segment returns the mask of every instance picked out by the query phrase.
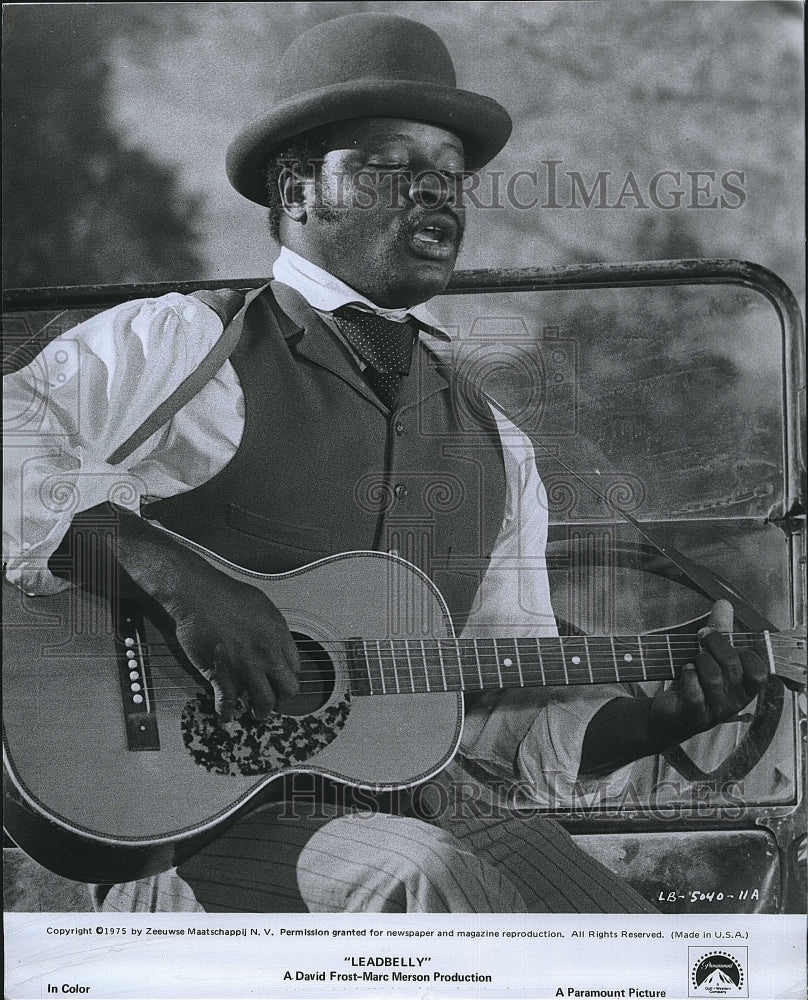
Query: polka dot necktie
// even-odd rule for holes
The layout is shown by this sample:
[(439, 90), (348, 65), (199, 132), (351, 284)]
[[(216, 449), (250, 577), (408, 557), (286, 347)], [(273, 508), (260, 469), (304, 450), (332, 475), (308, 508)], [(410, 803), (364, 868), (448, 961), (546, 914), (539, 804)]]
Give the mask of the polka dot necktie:
[(415, 321), (395, 322), (368, 311), (346, 306), (336, 310), (333, 315), (340, 331), (366, 365), (365, 378), (378, 397), (390, 408), (394, 406), (398, 396), (401, 378), (409, 372), (416, 331)]

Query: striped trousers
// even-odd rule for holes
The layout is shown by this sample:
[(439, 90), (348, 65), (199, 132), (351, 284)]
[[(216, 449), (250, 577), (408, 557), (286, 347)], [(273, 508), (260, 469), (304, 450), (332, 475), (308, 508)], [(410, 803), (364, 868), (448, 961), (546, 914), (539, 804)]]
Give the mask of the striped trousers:
[(113, 886), (97, 906), (104, 911), (245, 912), (439, 912), (514, 913), (522, 912), (641, 913), (658, 912), (623, 881), (577, 847), (562, 826), (541, 816), (515, 814), (475, 816), (450, 813), (431, 822), (406, 816), (347, 810), (298, 802), (260, 807), (242, 818), (209, 845), (175, 869), (142, 880)]

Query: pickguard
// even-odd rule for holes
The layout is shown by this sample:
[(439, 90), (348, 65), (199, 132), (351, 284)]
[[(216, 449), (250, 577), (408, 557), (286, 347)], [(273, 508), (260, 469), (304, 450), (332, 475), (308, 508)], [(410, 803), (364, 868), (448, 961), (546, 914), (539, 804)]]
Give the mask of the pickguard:
[(350, 709), (350, 694), (346, 692), (314, 712), (301, 716), (274, 714), (267, 720), (256, 720), (248, 709), (238, 712), (234, 721), (225, 727), (217, 720), (212, 696), (207, 693), (199, 694), (187, 703), (181, 717), (181, 731), (184, 744), (197, 764), (211, 772), (224, 775), (264, 775), (276, 773), (305, 763), (331, 743), (344, 728)]

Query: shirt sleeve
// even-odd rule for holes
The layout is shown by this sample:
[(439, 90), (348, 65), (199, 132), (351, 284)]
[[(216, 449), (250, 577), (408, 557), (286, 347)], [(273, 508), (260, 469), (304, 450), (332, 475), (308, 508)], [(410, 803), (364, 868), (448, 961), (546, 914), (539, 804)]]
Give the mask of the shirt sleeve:
[(519, 745), (516, 761), (516, 769), (521, 791), (530, 799), (546, 807), (562, 809), (571, 807), (578, 796), (596, 792), (599, 800), (610, 800), (624, 788), (630, 765), (604, 776), (588, 779), (578, 777), (584, 738), (591, 719), (607, 702), (620, 697), (631, 697), (635, 694), (629, 685), (614, 684), (553, 689), (549, 700), (537, 713)]
[(117, 466), (106, 460), (195, 368), (222, 333), (222, 323), (214, 311), (193, 297), (172, 293), (158, 298), (127, 302), (96, 315), (50, 342), (32, 362), (4, 379), (4, 481), (3, 552), (8, 580), (31, 594), (55, 593), (69, 585), (48, 573), (47, 564), (76, 514), (107, 501), (136, 510), (149, 485), (134, 469), (160, 444), (160, 430)]

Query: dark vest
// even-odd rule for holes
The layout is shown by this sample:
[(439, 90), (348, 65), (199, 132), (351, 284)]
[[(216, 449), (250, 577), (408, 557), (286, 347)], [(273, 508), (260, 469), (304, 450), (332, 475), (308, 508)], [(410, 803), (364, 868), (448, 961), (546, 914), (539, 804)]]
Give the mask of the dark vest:
[(425, 571), (444, 594), (458, 629), (466, 618), (502, 523), (505, 493), (504, 468), (498, 433), (485, 404), (474, 404), (454, 374), (421, 344), (416, 347), (410, 374), (403, 380), (398, 405), (389, 413), (365, 382), (348, 350), (298, 293), (278, 284), (249, 300), (234, 321), (244, 324), (241, 338), (230, 359), (242, 385), (245, 405), (245, 427), (238, 450), (226, 467), (209, 482), (176, 497), (149, 503), (142, 513), (237, 564), (257, 572), (281, 573), (341, 551), (368, 549), (395, 551)]

